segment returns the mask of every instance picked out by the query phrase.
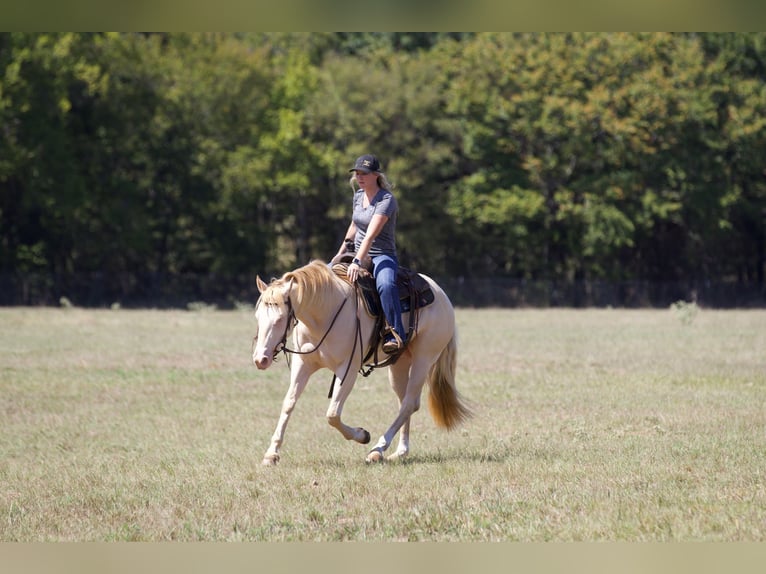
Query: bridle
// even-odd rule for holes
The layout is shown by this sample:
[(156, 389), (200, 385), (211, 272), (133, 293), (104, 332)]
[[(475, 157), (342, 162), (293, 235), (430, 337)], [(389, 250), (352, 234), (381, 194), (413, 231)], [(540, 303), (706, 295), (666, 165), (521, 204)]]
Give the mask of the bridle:
[[(275, 347), (272, 360), (276, 361), (280, 353), (284, 353), (287, 359), (288, 366), (290, 365), (289, 358), (290, 354), (303, 355), (308, 355), (318, 351), (333, 328), (349, 297), (345, 298), (335, 313), (329, 326), (324, 334), (313, 349), (302, 351), (288, 348), (287, 343), (288, 336), (298, 322), (289, 294), (285, 302), (288, 310), (287, 323), (283, 336), (280, 341)], [(358, 310), (358, 296), (354, 296), (357, 305), (356, 324), (353, 349), (349, 356), (349, 360), (343, 377), (339, 383), (342, 385), (348, 374), (358, 344), (362, 343), (361, 326)], [(327, 398), (332, 398), (335, 380), (334, 374)], [(255, 345), (257, 341), (257, 332), (252, 343), (251, 354), (254, 352)]]

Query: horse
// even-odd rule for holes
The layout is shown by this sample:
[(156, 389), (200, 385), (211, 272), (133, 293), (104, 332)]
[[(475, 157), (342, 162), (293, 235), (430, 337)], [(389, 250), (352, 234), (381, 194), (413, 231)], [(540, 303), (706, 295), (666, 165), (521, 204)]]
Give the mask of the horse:
[[(368, 445), (371, 438), (367, 429), (346, 425), (341, 418), (343, 407), (368, 357), (376, 340), (376, 318), (368, 312), (355, 285), (335, 273), (326, 262), (315, 260), (265, 284), (258, 275), (255, 280), (260, 294), (255, 309), (257, 333), (253, 340), (252, 361), (259, 370), (269, 369), (280, 352), (291, 353), (289, 387), (283, 400), (277, 425), (262, 461), (265, 466), (278, 464), (288, 421), (312, 374), (325, 367), (333, 373), (326, 419), (328, 423), (339, 431), (345, 439)], [(387, 365), (389, 382), (399, 400), (399, 411), (393, 422), (368, 453), (365, 460), (369, 463), (382, 461), (397, 432), (401, 431), (397, 448), (386, 460), (404, 459), (409, 453), (410, 418), (420, 407), (422, 390), (427, 381), (429, 389), (428, 408), (437, 427), (451, 430), (471, 416), (471, 410), (455, 386), (457, 355), (455, 313), (449, 298), (434, 280), (421, 274), (434, 293), (433, 302), (426, 306), (403, 313), (403, 321), (407, 326), (409, 313), (417, 313), (416, 326), (399, 358)], [(291, 329), (293, 349), (287, 348)]]

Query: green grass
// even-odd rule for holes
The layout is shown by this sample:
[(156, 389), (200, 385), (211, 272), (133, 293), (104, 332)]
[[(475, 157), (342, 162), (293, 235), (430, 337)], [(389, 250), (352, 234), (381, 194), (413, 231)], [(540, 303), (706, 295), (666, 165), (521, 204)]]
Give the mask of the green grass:
[[(632, 541), (763, 541), (766, 537), (766, 311), (699, 311), (689, 318), (671, 310), (459, 310), (459, 389), (472, 403), (476, 416), (451, 434), (436, 429), (424, 407), (413, 419), (411, 456), (405, 462), (366, 466), (366, 447), (346, 441), (324, 421), (330, 373), (320, 371), (301, 399), (290, 423), (280, 465), (271, 469), (259, 465), (277, 419), (288, 376), (284, 361), (261, 373), (249, 364), (254, 320), (246, 311), (156, 311), (5, 308), (0, 313), (0, 541), (246, 540), (527, 541), (619, 540)], [(382, 371), (358, 381), (343, 413), (347, 423), (366, 427), (376, 439), (395, 417), (396, 400)]]

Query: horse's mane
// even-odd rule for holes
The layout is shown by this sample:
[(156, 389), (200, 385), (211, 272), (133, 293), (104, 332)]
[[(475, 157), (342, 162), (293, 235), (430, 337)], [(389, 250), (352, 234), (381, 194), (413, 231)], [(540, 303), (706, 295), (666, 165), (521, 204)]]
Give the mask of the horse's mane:
[(332, 271), (324, 261), (315, 260), (306, 265), (284, 274), (281, 278), (273, 280), (261, 296), (264, 303), (284, 303), (282, 288), (291, 282), (294, 286), (294, 296), (291, 301), (297, 309), (302, 306), (314, 306), (321, 305), (329, 294), (342, 292), (344, 283)]

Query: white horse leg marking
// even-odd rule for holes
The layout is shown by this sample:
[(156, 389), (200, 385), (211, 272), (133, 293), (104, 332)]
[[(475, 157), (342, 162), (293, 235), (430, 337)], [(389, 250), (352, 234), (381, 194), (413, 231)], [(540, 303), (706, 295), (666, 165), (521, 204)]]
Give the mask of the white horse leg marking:
[(314, 372), (303, 364), (299, 357), (296, 359), (291, 368), (291, 381), (286, 394), (283, 400), (281, 413), (269, 446), (263, 457), (262, 463), (265, 465), (275, 465), (280, 459), (279, 451), (283, 442), (287, 424), (297, 402), (305, 388), (310, 375)]
[(345, 381), (341, 381), (341, 378), (336, 375), (334, 380), (333, 395), (326, 414), (327, 420), (330, 425), (335, 428), (348, 440), (353, 440), (362, 444), (366, 444), (370, 442), (370, 435), (368, 431), (360, 427), (351, 427), (343, 423), (341, 419), (341, 415), (344, 404), (354, 386), (357, 376), (356, 372), (349, 372)]
[(403, 424), (399, 432), (399, 440), (397, 448), (392, 454), (387, 457), (388, 460), (403, 460), (409, 453), (409, 433), (411, 418), (410, 416)]

